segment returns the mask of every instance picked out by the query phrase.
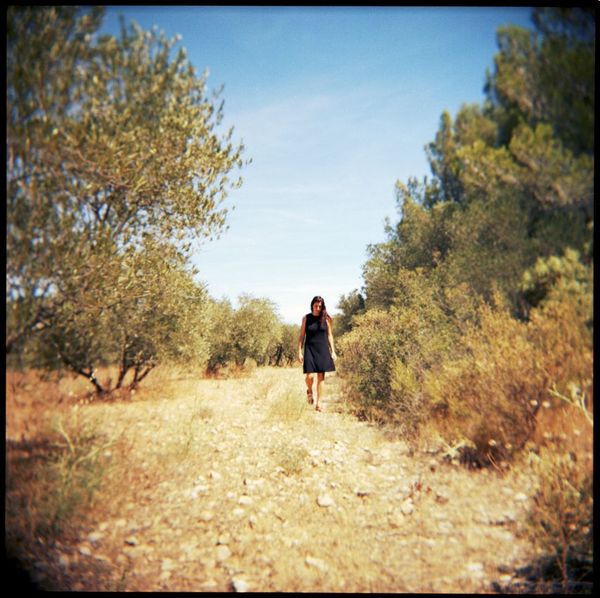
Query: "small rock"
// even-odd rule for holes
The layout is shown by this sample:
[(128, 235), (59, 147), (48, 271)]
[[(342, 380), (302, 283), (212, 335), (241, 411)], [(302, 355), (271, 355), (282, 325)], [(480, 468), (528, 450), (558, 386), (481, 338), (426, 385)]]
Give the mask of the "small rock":
[(79, 553), (85, 556), (91, 556), (92, 552), (90, 547), (89, 546), (84, 544), (79, 547)]
[(95, 543), (100, 541), (104, 536), (105, 535), (100, 532), (93, 532), (88, 535), (88, 539), (91, 543)]
[(138, 539), (134, 536), (131, 536), (125, 539), (125, 543), (131, 546), (135, 546), (139, 544), (139, 543)]
[(265, 482), (264, 478), (259, 478), (255, 480), (251, 479), (245, 478), (243, 482), (245, 486), (251, 487), (252, 488), (259, 487), (263, 486)]
[(320, 495), (317, 499), (317, 504), (322, 507), (329, 507), (334, 506), (335, 503), (332, 497), (326, 494), (322, 495)]
[(449, 497), (446, 495), (439, 492), (436, 492), (435, 499), (437, 503), (441, 504), (445, 504), (449, 501)]
[(403, 515), (409, 515), (413, 513), (414, 509), (414, 505), (411, 499), (406, 499), (400, 506), (400, 511), (401, 511)]
[(467, 563), (466, 568), (470, 573), (482, 573), (484, 568), (482, 563), (476, 562), (469, 562), (471, 563)]
[(199, 520), (204, 522), (208, 522), (212, 520), (214, 517), (214, 512), (213, 512), (209, 510), (204, 510), (206, 511), (201, 512), (199, 516)]
[(222, 479), (222, 475), (218, 472), (214, 471), (210, 471), (209, 473), (209, 477), (212, 479), (217, 480), (217, 481)]
[(248, 591), (248, 583), (244, 580), (240, 578), (233, 578), (232, 581), (232, 588), (234, 592), (239, 593), (244, 593)]
[(249, 505), (253, 502), (251, 497), (246, 495), (241, 495), (238, 501), (238, 504), (243, 505)]
[(209, 489), (208, 486), (202, 485), (197, 485), (190, 491), (190, 495), (192, 499), (196, 499), (200, 495), (208, 494), (207, 493)]
[(227, 560), (231, 555), (232, 554), (230, 548), (226, 545), (218, 545), (216, 551), (216, 560), (220, 562)]
[(319, 569), (319, 570), (324, 572), (328, 570), (328, 568), (326, 564), (323, 560), (309, 556), (307, 556), (305, 560), (306, 564), (312, 567)]
[(220, 533), (218, 540), (217, 539), (217, 544), (224, 545), (228, 544), (231, 540), (231, 535), (228, 533), (222, 533), (221, 535)]
[(232, 515), (236, 517), (240, 517), (244, 515), (245, 511), (241, 508), (237, 508), (232, 511)]
[(501, 516), (495, 523), (501, 525), (516, 522), (517, 518), (514, 512), (508, 511), (504, 512)]
[(518, 502), (524, 502), (528, 500), (528, 496), (523, 493), (519, 493), (514, 496), (514, 500)]
[(170, 559), (168, 558), (164, 558), (161, 563), (161, 567), (162, 571), (171, 571), (175, 566), (174, 562)]

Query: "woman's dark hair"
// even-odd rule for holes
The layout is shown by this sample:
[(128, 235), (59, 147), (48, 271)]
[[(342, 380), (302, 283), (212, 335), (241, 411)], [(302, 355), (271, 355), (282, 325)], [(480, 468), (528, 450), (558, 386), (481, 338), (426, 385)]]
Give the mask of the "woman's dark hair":
[(312, 314), (313, 305), (320, 302), (322, 306), (319, 325), (323, 325), (327, 320), (331, 321), (332, 320), (331, 316), (327, 312), (326, 307), (324, 299), (320, 296), (315, 296), (312, 300), (310, 306)]

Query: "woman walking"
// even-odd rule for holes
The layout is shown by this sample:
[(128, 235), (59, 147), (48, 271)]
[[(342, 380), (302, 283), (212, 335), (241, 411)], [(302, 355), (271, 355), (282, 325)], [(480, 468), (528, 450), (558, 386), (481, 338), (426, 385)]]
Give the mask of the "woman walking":
[(332, 329), (332, 318), (327, 312), (324, 300), (321, 296), (315, 296), (311, 302), (311, 312), (303, 317), (299, 339), (299, 359), (303, 366), (303, 371), (306, 375), (305, 379), (307, 387), (307, 393), (308, 403), (312, 405), (314, 401), (313, 396), (313, 375), (317, 373), (316, 410), (321, 411), (320, 401), (323, 397), (323, 388), (325, 376), (325, 372), (335, 371), (334, 361), (336, 357)]

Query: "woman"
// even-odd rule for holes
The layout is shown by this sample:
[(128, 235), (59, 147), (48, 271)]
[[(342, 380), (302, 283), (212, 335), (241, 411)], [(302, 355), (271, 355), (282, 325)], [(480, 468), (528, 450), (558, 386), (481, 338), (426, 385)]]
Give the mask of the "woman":
[(313, 404), (313, 374), (317, 373), (317, 385), (316, 410), (321, 411), (320, 401), (323, 397), (323, 385), (326, 371), (335, 371), (334, 361), (336, 357), (332, 331), (332, 318), (327, 312), (324, 300), (318, 295), (311, 300), (311, 312), (303, 317), (299, 339), (299, 359), (303, 366), (303, 371), (306, 375), (306, 379), (308, 404)]

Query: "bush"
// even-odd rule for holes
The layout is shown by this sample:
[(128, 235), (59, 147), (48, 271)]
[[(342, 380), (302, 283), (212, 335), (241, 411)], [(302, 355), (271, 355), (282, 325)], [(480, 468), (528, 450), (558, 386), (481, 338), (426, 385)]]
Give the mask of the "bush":
[(467, 439), (472, 445), (471, 459), (482, 465), (511, 458), (514, 452), (522, 448), (535, 428), (535, 415), (547, 393), (547, 379), (534, 347), (528, 337), (527, 325), (512, 318), (508, 312), (483, 304), (480, 309), (480, 323), (469, 327), (454, 351), (440, 367), (427, 373), (424, 385), (426, 394), (440, 429), (450, 442)]
[(549, 558), (552, 567), (546, 569), (555, 574), (546, 572), (545, 577), (559, 579), (562, 585), (562, 591), (569, 592), (573, 589), (573, 582), (592, 582), (593, 564), (593, 470), (591, 446), (587, 447), (586, 455), (572, 450), (573, 444), (557, 443), (528, 455), (533, 471), (538, 475), (539, 485), (533, 499), (527, 522), (530, 535)]
[[(424, 385), (428, 401), (436, 417), (436, 423), (446, 436), (460, 436), (449, 440), (468, 440), (473, 446), (472, 457), (481, 464), (510, 459), (531, 437), (540, 438), (544, 433), (545, 419), (538, 414), (541, 404), (556, 404), (551, 391), (567, 393), (574, 387), (586, 396), (592, 395), (592, 299), (591, 268), (579, 263), (577, 252), (567, 252), (564, 258), (555, 257), (538, 261), (534, 269), (524, 277), (524, 287), (529, 290), (536, 288), (537, 305), (530, 311), (528, 323), (514, 320), (496, 295), (496, 307), (482, 304), (477, 322), (469, 324), (452, 354), (448, 354), (442, 365), (427, 372)], [(534, 435), (541, 422), (543, 428)]]
[(11, 552), (18, 553), (24, 547), (32, 546), (36, 537), (51, 541), (63, 534), (65, 530), (83, 517), (87, 507), (100, 487), (108, 464), (103, 454), (112, 442), (102, 437), (89, 425), (82, 424), (75, 415), (66, 425), (60, 418), (56, 418), (52, 430), (27, 441), (12, 443), (7, 447), (6, 500), (6, 530), (7, 546)]
[(394, 306), (387, 310), (373, 308), (354, 318), (352, 330), (340, 339), (340, 368), (346, 397), (359, 416), (381, 422), (396, 423), (407, 434), (414, 435), (426, 415), (422, 386), (426, 371), (441, 361), (453, 346), (458, 332), (457, 326), (437, 296), (436, 286), (420, 271), (401, 270), (398, 274)]

